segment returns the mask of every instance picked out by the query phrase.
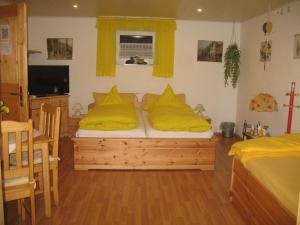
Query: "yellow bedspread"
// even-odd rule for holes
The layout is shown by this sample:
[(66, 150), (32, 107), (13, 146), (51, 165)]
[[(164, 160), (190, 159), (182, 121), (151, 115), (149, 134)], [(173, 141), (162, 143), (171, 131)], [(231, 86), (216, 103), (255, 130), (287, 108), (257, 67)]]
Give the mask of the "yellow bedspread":
[(275, 157), (296, 156), (300, 156), (300, 134), (286, 134), (281, 136), (275, 137), (266, 137), (248, 140), (240, 142), (235, 143), (231, 148), (229, 155), (237, 155), (240, 159), (242, 163), (244, 163), (249, 160), (253, 158), (264, 157)]
[(293, 215), (297, 216), (298, 201), (299, 197), (300, 187), (300, 157), (264, 157), (250, 160), (245, 163), (246, 168), (259, 180), (261, 184), (273, 194)]
[(158, 130), (167, 131), (180, 131), (201, 132), (206, 131), (210, 129), (211, 125), (204, 119), (195, 114), (191, 108), (187, 106), (179, 106), (181, 107), (174, 106), (158, 105), (151, 108), (149, 112), (148, 117), (150, 123), (152, 127)]
[(89, 111), (87, 115), (81, 120), (79, 124), (81, 129), (92, 130), (108, 130), (106, 131), (115, 130), (123, 130), (132, 129), (137, 126), (137, 118), (135, 109), (133, 104), (109, 104), (107, 105), (97, 105)]

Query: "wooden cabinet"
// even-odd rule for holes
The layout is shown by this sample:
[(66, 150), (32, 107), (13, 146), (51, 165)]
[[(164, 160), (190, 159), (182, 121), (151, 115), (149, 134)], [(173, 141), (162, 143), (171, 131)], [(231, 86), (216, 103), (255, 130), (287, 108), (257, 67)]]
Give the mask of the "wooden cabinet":
[(73, 116), (69, 117), (69, 131), (68, 129), (69, 136), (70, 138), (75, 137), (75, 134), (79, 127), (79, 122), (83, 117), (83, 115), (79, 116)]
[(39, 121), (40, 115), (39, 117), (40, 111), (40, 106), (43, 102), (44, 103), (50, 104), (57, 107), (61, 107), (61, 114), (60, 133), (60, 137), (68, 136), (68, 121), (69, 109), (68, 111), (69, 99), (68, 101), (69, 96), (67, 95), (58, 95), (58, 96), (38, 97), (30, 97), (30, 115), (33, 121), (34, 127), (34, 128), (38, 128)]

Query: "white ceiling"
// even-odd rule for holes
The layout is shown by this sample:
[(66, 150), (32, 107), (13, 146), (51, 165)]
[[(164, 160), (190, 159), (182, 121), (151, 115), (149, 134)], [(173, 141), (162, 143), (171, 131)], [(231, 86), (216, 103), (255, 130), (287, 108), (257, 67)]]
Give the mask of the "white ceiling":
[[(294, 0), (27, 0), (28, 6), (28, 12), (29, 16), (55, 16), (78, 17), (82, 16), (86, 17), (109, 16), (143, 17), (150, 17), (171, 18), (193, 20), (228, 21), (243, 21), (264, 13), (268, 10), (270, 4), (271, 10), (281, 6)], [(0, 2), (11, 2), (15, 0), (0, 0)], [(204, 12), (198, 13), (197, 8), (202, 8)], [(79, 7), (75, 9), (71, 6), (76, 3)]]

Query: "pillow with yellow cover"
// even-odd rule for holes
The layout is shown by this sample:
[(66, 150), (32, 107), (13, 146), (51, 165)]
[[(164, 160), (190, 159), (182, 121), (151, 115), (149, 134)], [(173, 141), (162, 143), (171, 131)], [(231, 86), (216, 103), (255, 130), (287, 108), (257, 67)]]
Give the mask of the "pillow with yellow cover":
[[(160, 95), (147, 93), (143, 96), (142, 104), (141, 105), (143, 110), (149, 110), (152, 106), (155, 101), (160, 97)], [(185, 94), (176, 94), (175, 96), (183, 103), (185, 103)]]
[(89, 111), (87, 115), (83, 117), (79, 124), (81, 129), (94, 130), (107, 130), (105, 131), (114, 130), (122, 130), (133, 129), (137, 124), (137, 118), (134, 105), (129, 103), (121, 97), (118, 93), (116, 86), (114, 86), (111, 90), (100, 103), (98, 103)]
[(192, 109), (177, 98), (169, 85), (168, 85), (164, 92), (152, 105), (149, 110), (148, 117), (149, 121), (153, 128), (164, 131), (180, 131), (201, 132), (208, 131), (212, 126), (204, 119), (195, 114)]
[[(120, 96), (129, 103), (135, 104), (136, 100), (136, 94), (132, 93), (119, 93)], [(98, 104), (102, 102), (107, 95), (107, 93), (103, 93), (93, 92), (93, 97), (96, 104)]]

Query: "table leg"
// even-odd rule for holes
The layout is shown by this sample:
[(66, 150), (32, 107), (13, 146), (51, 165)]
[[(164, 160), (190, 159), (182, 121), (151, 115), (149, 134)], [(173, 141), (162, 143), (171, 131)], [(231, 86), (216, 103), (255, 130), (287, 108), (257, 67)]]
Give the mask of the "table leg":
[(48, 143), (44, 143), (42, 149), (42, 158), (43, 174), (44, 192), (45, 209), (45, 213), (46, 217), (51, 217), (51, 205), (50, 186), (50, 177), (49, 172), (50, 174), (49, 167), (49, 158)]

